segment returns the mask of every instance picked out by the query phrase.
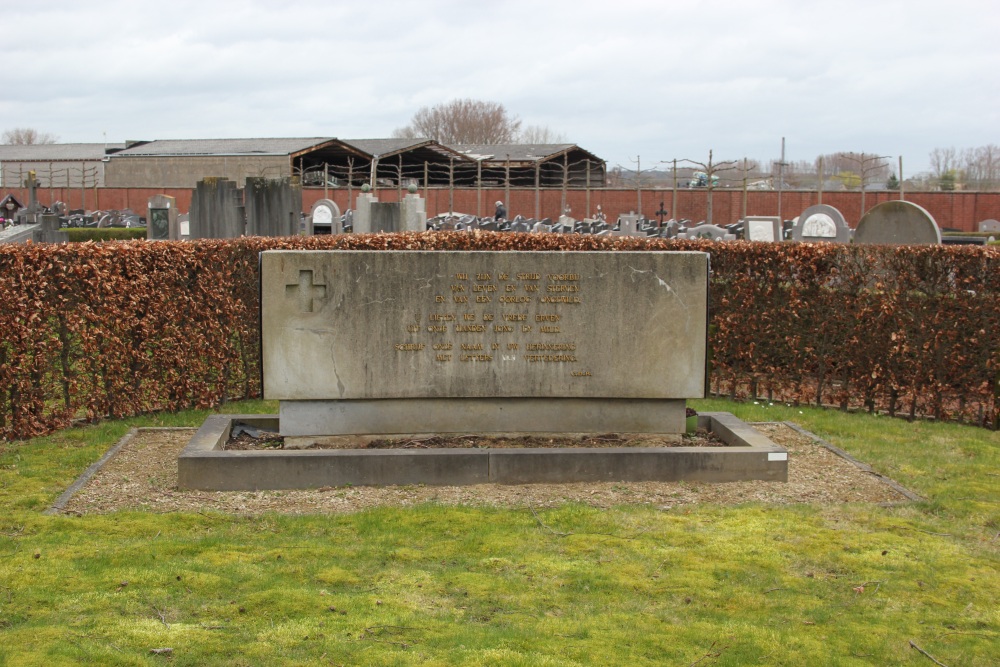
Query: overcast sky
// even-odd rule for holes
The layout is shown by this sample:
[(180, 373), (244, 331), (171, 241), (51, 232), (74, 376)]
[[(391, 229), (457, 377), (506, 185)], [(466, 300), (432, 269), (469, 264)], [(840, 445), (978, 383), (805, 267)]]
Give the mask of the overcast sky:
[(476, 2), (472, 0), (368, 1), (173, 0), (169, 2), (0, 0), (4, 26), (0, 130), (29, 126), (68, 142), (240, 137), (300, 137), (379, 138), (407, 124), (417, 109), (463, 97), (500, 102), (526, 125), (545, 126), (616, 166), (647, 168), (674, 158), (714, 159), (777, 159), (785, 136), (787, 161), (808, 160), (840, 150), (904, 157), (904, 176), (929, 169), (928, 153), (936, 147), (968, 148), (1000, 143), (1000, 5), (997, 1), (747, 0), (730, 2), (605, 0)]

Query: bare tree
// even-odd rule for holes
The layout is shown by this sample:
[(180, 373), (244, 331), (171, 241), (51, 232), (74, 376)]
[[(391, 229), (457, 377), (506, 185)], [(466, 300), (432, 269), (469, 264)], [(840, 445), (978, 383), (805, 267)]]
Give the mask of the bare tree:
[(683, 159), (682, 161), (692, 164), (701, 169), (706, 174), (707, 198), (706, 223), (713, 224), (713, 181), (717, 179), (716, 174), (737, 169), (739, 163), (737, 160), (733, 160), (718, 162), (713, 162), (713, 151), (710, 149), (708, 163), (702, 163), (689, 159)]
[(394, 130), (392, 136), (403, 138), (428, 138), (444, 144), (491, 144), (514, 143), (518, 140), (521, 123), (519, 119), (510, 115), (501, 103), (467, 99), (461, 99), (431, 107), (422, 107), (413, 117), (408, 126)]
[(1000, 146), (991, 144), (984, 146), (962, 150), (962, 170), (967, 187), (977, 190), (994, 190), (1000, 187)]
[(4, 131), (0, 143), (9, 145), (55, 144), (58, 138), (56, 136), (46, 133), (40, 133), (33, 128), (14, 128)]
[(554, 131), (550, 128), (546, 126), (531, 125), (523, 127), (517, 138), (518, 143), (527, 144), (559, 144), (568, 143), (567, 138), (563, 135)]
[(931, 168), (935, 177), (939, 178), (949, 172), (957, 170), (959, 159), (958, 153), (954, 147), (948, 148), (936, 148), (932, 150), (929, 156)]

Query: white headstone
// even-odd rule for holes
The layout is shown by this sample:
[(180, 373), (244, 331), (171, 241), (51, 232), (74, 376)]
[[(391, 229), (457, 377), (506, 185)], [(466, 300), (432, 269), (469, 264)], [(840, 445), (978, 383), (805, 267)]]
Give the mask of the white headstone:
[(747, 216), (744, 220), (744, 238), (751, 241), (774, 242), (779, 242), (783, 240), (781, 218), (776, 216)]

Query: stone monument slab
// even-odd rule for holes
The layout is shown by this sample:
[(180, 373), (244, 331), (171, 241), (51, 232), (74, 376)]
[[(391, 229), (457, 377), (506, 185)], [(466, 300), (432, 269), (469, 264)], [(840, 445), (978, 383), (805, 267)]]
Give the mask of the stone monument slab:
[(708, 254), (688, 252), (669, 253), (346, 251), (267, 251), (261, 254), (263, 383), (265, 398), (281, 400), (281, 431), (288, 436), (308, 436), (358, 433), (469, 432), (684, 432), (684, 399), (704, 396), (708, 281)]
[(779, 242), (783, 240), (782, 233), (782, 222), (780, 217), (776, 216), (747, 216), (744, 220), (744, 237), (746, 240), (767, 242)]
[(940, 229), (932, 215), (925, 209), (918, 205), (907, 201), (889, 201), (878, 204), (867, 212), (860, 220), (854, 234), (854, 242), (864, 244), (941, 244), (942, 238)]
[(1000, 232), (1000, 221), (993, 219), (988, 219), (980, 222), (978, 226), (978, 232), (987, 232), (989, 233)]
[(147, 214), (147, 240), (180, 240), (181, 236), (175, 197), (165, 195), (154, 195), (148, 199)]

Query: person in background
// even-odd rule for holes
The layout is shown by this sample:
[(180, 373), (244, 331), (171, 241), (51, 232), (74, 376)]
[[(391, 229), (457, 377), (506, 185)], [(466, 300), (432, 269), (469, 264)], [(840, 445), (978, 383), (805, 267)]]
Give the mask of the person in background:
[(496, 209), (494, 218), (496, 222), (497, 221), (505, 220), (507, 216), (507, 211), (502, 201), (498, 201), (495, 203)]

